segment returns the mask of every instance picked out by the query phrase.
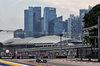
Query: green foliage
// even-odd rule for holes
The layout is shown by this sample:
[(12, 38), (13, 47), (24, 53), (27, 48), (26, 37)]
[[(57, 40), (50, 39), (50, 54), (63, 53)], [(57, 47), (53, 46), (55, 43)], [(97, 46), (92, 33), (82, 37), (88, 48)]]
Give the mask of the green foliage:
[(85, 28), (88, 27), (98, 24), (98, 16), (100, 16), (100, 4), (99, 4), (95, 6), (84, 16), (83, 20), (84, 18), (83, 22), (85, 23), (85, 27), (84, 25)]
[[(98, 16), (100, 16), (100, 4), (98, 4), (92, 8), (83, 18), (84, 20), (83, 19), (84, 24), (84, 28), (87, 28), (95, 25), (98, 24)], [(98, 34), (98, 29), (91, 29), (93, 30), (89, 30), (89, 36), (97, 36)], [(90, 42), (90, 45), (91, 43), (94, 47), (94, 42), (95, 44), (94, 39), (95, 38), (88, 38)], [(91, 34), (92, 31), (93, 34)], [(86, 37), (85, 40), (87, 40)]]
[(85, 40), (86, 44), (90, 44), (92, 47), (91, 38), (88, 36), (83, 37)]
[(3, 43), (0, 42), (0, 47), (3, 47)]
[(3, 47), (3, 43), (0, 42), (0, 53), (2, 51)]

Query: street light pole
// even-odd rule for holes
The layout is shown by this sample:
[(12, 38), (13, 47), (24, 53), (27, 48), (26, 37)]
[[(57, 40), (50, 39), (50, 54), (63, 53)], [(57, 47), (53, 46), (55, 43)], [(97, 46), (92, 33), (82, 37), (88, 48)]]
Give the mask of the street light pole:
[(100, 20), (98, 15), (98, 59), (100, 62)]
[(16, 49), (15, 51), (15, 45), (14, 47), (14, 60), (16, 57), (16, 51), (15, 53)]
[(83, 34), (84, 30), (83, 32), (83, 26), (82, 28), (82, 48), (81, 59), (83, 58), (83, 36), (84, 32)]
[(96, 54), (96, 38), (94, 39), (95, 41), (95, 56)]
[(61, 56), (62, 50), (62, 38), (63, 34), (60, 34), (60, 43), (61, 47), (60, 54)]

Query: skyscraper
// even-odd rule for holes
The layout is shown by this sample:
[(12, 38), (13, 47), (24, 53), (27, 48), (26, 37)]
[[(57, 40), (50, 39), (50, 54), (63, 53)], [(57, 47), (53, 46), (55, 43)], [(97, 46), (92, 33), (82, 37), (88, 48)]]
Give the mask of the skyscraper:
[(44, 32), (44, 18), (42, 16), (41, 21), (41, 32)]
[[(72, 30), (71, 27), (72, 25), (71, 24), (74, 18), (74, 15), (72, 14), (71, 14), (69, 19), (68, 17), (68, 34), (69, 34), (73, 33), (70, 31)], [(71, 38), (71, 35), (67, 36), (70, 38)]]
[(74, 34), (78, 34), (81, 33), (81, 22), (79, 17), (78, 16), (76, 17), (72, 14), (71, 14), (69, 19), (68, 20), (68, 33), (72, 35), (69, 36), (70, 38), (79, 39), (81, 38), (77, 35)]
[[(37, 37), (41, 36), (37, 33), (40, 32), (41, 32), (41, 7), (29, 7), (29, 9), (24, 11), (24, 21), (25, 21), (24, 25), (25, 23), (24, 28), (25, 33), (26, 31), (25, 37)], [(36, 32), (36, 33), (35, 34), (35, 32)]]
[[(81, 33), (81, 27), (80, 29), (81, 25), (81, 22), (79, 17), (77, 16), (75, 17), (74, 18), (71, 23), (71, 34), (77, 34)], [(72, 38), (76, 39), (80, 39), (79, 35), (75, 35), (71, 36)]]
[(64, 32), (68, 32), (68, 20), (66, 20), (63, 22), (63, 26)]
[(88, 9), (80, 9), (80, 14), (79, 12), (81, 21), (82, 24), (82, 28), (84, 25), (83, 21), (82, 23), (83, 19), (83, 18), (87, 12), (88, 13), (92, 8), (89, 4)]
[[(33, 7), (29, 7), (28, 12), (28, 23), (29, 25), (28, 26), (26, 25), (25, 27), (29, 27), (28, 32), (29, 30), (28, 34), (28, 37), (33, 37), (33, 33), (34, 29), (33, 31), (34, 25), (33, 27), (34, 23), (34, 14)], [(26, 17), (27, 17), (27, 16), (26, 15)]]
[(63, 29), (63, 25), (62, 16), (61, 16), (59, 17), (58, 17), (50, 21), (49, 22), (48, 29), (48, 33), (50, 33), (53, 34), (51, 33), (58, 34), (62, 33)]
[[(27, 32), (29, 31), (29, 22), (28, 17), (29, 19), (28, 14), (28, 10), (24, 10), (24, 31)], [(25, 33), (24, 37), (28, 37), (28, 33)]]
[(81, 25), (82, 25), (81, 28), (81, 30), (84, 25), (85, 24), (81, 21), (83, 21), (83, 17), (84, 17), (87, 12), (88, 14), (88, 9), (80, 9), (80, 13)]
[(64, 20), (66, 21), (63, 21), (63, 35), (64, 33), (63, 37), (69, 37), (65, 34), (68, 34), (68, 20)]
[(48, 32), (49, 27), (48, 29), (49, 24), (49, 21), (55, 19), (57, 15), (56, 14), (56, 8), (49, 7), (45, 7), (44, 10), (44, 30), (47, 34)]
[(62, 19), (63, 21), (62, 16), (61, 16), (57, 18), (56, 18), (54, 22), (54, 33), (57, 34), (61, 34), (63, 31), (63, 23)]
[(41, 32), (41, 7), (34, 7), (34, 26), (33, 24), (34, 28), (33, 28), (35, 33), (36, 32), (38, 33), (34, 34), (34, 37), (38, 38), (39, 37), (42, 35), (37, 32)]

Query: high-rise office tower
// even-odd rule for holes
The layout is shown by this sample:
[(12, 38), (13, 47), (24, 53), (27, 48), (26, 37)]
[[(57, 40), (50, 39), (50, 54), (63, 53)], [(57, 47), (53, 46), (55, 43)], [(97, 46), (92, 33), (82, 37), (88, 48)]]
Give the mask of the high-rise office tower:
[[(71, 14), (69, 19), (68, 17), (68, 34), (69, 34), (73, 33), (71, 31), (71, 27), (72, 25), (71, 24), (74, 18), (74, 15), (72, 14)], [(71, 35), (67, 36), (70, 38), (71, 38)]]
[(28, 10), (24, 10), (24, 31), (28, 33), (25, 33), (24, 37), (28, 37), (29, 35), (28, 36), (29, 26), (29, 22), (28, 17), (29, 19), (28, 14)]
[(41, 32), (44, 32), (44, 18), (42, 16), (41, 21)]
[(72, 35), (69, 36), (70, 38), (79, 39), (81, 38), (77, 35), (74, 34), (78, 34), (81, 33), (81, 22), (79, 17), (78, 16), (76, 17), (72, 14), (71, 14), (69, 19), (68, 20), (68, 33)]
[(63, 21), (63, 37), (69, 37), (65, 34), (68, 34), (68, 20), (64, 20), (66, 21)]
[(45, 36), (44, 29), (44, 17), (42, 17), (41, 20), (41, 32), (42, 32), (41, 36)]
[(61, 17), (56, 18), (54, 22), (54, 33), (57, 34), (62, 34), (63, 30), (63, 23), (62, 19), (63, 21), (62, 16), (59, 16)]
[(29, 7), (29, 9), (24, 11), (24, 22), (25, 20), (24, 27), (24, 31), (26, 32), (25, 37), (40, 37), (39, 33), (37, 32), (41, 32), (41, 7)]
[(33, 24), (34, 28), (34, 32), (37, 32), (35, 35), (34, 33), (34, 37), (38, 38), (39, 37), (42, 35), (38, 33), (38, 32), (41, 32), (41, 7), (34, 7), (34, 26)]
[(80, 39), (81, 36), (79, 35), (75, 35), (73, 34), (78, 34), (81, 33), (81, 27), (80, 29), (81, 25), (81, 22), (79, 17), (78, 16), (74, 17), (74, 18), (71, 23), (71, 34), (72, 34), (74, 35), (70, 36), (75, 39)]
[(45, 7), (44, 10), (44, 32), (48, 33), (48, 28), (49, 30), (48, 25), (49, 27), (49, 21), (55, 19), (57, 15), (56, 14), (56, 8), (49, 7)]
[(84, 25), (84, 23), (82, 21), (83, 21), (83, 17), (84, 17), (87, 12), (88, 14), (88, 9), (80, 9), (80, 14), (81, 24), (82, 22), (81, 26), (82, 24), (81, 28), (81, 30)]
[(66, 32), (68, 32), (68, 20), (66, 20), (63, 22), (63, 26), (64, 32), (68, 33)]
[(80, 9), (80, 14), (79, 12), (80, 16), (81, 22), (82, 23), (82, 27), (81, 28), (85, 25), (84, 24), (82, 21), (83, 21), (83, 18), (87, 12), (88, 13), (92, 8), (89, 4), (88, 9)]
[(63, 25), (62, 16), (58, 17), (50, 21), (49, 22), (48, 29), (48, 33), (52, 34), (55, 33), (53, 34), (58, 34), (62, 33), (63, 29)]

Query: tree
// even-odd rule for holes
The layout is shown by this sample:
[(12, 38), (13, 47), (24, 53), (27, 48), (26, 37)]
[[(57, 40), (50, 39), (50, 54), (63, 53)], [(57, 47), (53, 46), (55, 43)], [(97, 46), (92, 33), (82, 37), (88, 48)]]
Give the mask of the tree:
[(0, 53), (3, 49), (3, 43), (0, 42)]
[[(95, 6), (86, 14), (85, 15), (83, 18), (84, 20), (83, 19), (84, 24), (84, 28), (87, 28), (95, 25), (98, 24), (98, 16), (100, 16), (100, 4), (98, 4)], [(89, 30), (89, 36), (97, 36), (98, 34), (98, 29), (91, 29), (93, 30)], [(90, 42), (91, 44), (92, 42), (93, 47), (95, 43), (93, 38), (89, 38)], [(92, 33), (94, 34), (91, 34)]]

